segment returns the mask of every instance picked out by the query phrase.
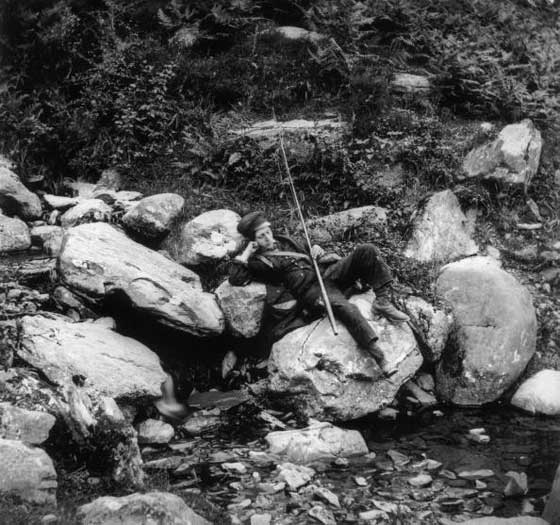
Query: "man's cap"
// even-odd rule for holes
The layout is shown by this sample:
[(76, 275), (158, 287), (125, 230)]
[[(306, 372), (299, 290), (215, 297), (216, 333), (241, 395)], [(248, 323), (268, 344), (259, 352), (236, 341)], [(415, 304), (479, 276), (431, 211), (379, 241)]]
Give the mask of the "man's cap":
[(245, 238), (254, 239), (254, 236), (257, 229), (264, 226), (268, 226), (271, 224), (269, 222), (261, 211), (256, 211), (248, 214), (243, 217), (238, 224), (237, 227), (238, 232), (242, 234)]

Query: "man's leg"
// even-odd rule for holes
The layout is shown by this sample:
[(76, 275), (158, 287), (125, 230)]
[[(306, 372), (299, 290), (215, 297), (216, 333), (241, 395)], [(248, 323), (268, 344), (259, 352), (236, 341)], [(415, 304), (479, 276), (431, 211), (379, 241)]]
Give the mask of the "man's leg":
[(382, 315), (393, 321), (408, 321), (409, 317), (397, 309), (392, 303), (392, 272), (373, 244), (362, 244), (357, 246), (353, 252), (328, 268), (324, 273), (325, 278), (333, 281), (342, 289), (349, 288), (356, 280), (360, 279), (372, 287), (376, 296), (371, 308), (374, 312)]

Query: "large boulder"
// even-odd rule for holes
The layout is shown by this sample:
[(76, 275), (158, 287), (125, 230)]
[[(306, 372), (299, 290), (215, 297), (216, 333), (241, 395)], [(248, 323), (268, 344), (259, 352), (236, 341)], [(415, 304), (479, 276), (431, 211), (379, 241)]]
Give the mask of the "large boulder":
[(543, 141), (539, 131), (528, 118), (518, 123), (505, 126), (493, 142), (474, 149), (466, 156), (463, 162), (463, 172), (458, 178), (473, 178), (490, 179), (513, 184), (523, 184), (527, 186), (538, 169)]
[(180, 214), (184, 204), (184, 199), (179, 195), (172, 193), (164, 193), (147, 197), (139, 201), (131, 207), (123, 217), (122, 220), (126, 228), (136, 234), (148, 239), (158, 239), (168, 233), (173, 222)]
[(433, 195), (425, 202), (423, 207), (416, 217), (413, 224), (413, 232), (404, 253), (405, 256), (422, 262), (437, 261), (447, 262), (455, 258), (476, 254), (478, 250), (477, 245), (471, 237), (472, 229), (467, 218), (462, 212), (457, 198), (451, 190), (444, 190)]
[(535, 414), (542, 414), (552, 416), (560, 415), (560, 371), (554, 370), (541, 370), (522, 383), (513, 396), (511, 400), (512, 405)]
[(11, 218), (1, 214), (0, 211), (0, 253), (4, 253), (16, 251), (25, 250), (31, 246), (31, 239), (29, 230), (25, 222), (16, 217)]
[(204, 262), (222, 260), (228, 256), (235, 254), (241, 247), (244, 238), (237, 230), (237, 225), (240, 220), (240, 216), (231, 210), (219, 209), (203, 213), (185, 224), (182, 229), (176, 248), (176, 259), (184, 265), (197, 265)]
[(338, 428), (328, 423), (314, 422), (308, 428), (273, 432), (269, 433), (265, 438), (269, 446), (269, 452), (283, 457), (284, 460), (294, 463), (306, 464), (314, 461), (325, 460), (330, 461), (340, 457), (347, 457), (363, 455), (369, 452), (368, 448), (364, 439), (358, 431)]
[(38, 196), (28, 190), (21, 182), (18, 176), (6, 167), (0, 166), (0, 209), (10, 215), (17, 215), (24, 219), (29, 220), (39, 218), (42, 212), (41, 202)]
[(134, 308), (150, 313), (159, 322), (196, 335), (217, 335), (224, 331), (224, 318), (213, 294), (204, 292), (196, 274), (162, 255), (147, 248), (129, 239), (124, 233), (105, 223), (92, 223), (74, 227), (67, 232), (59, 258), (59, 271), (62, 279), (70, 289), (92, 300), (100, 300), (113, 293), (124, 293), (130, 300)]
[(436, 373), (437, 389), (443, 399), (459, 405), (477, 405), (494, 401), (518, 378), (535, 352), (537, 323), (530, 293), (511, 275), (502, 269), (492, 257), (471, 257), (444, 266), (436, 282), (436, 294), (450, 306), (456, 322)]
[(112, 210), (110, 206), (100, 199), (85, 199), (69, 209), (61, 216), (60, 221), (61, 225), (66, 228), (85, 223), (92, 222), (106, 222), (110, 220)]
[(98, 498), (90, 503), (79, 507), (77, 514), (78, 523), (82, 525), (132, 525), (153, 523), (175, 525), (210, 525), (212, 524), (191, 510), (180, 497), (166, 492), (150, 492), (145, 494), (135, 493), (127, 496), (119, 497), (106, 496)]
[(30, 444), (40, 444), (48, 439), (49, 433), (55, 422), (55, 418), (50, 414), (42, 411), (22, 409), (15, 406), (8, 402), (0, 403), (0, 439), (18, 440)]
[(236, 336), (248, 338), (256, 336), (260, 329), (265, 305), (266, 295), (266, 285), (257, 282), (253, 282), (245, 286), (233, 286), (226, 279), (215, 291), (218, 302), (224, 313), (227, 327), (232, 334)]
[(16, 496), (25, 501), (43, 504), (56, 505), (57, 475), (52, 461), (43, 449), (29, 447), (20, 441), (0, 439), (0, 478), (0, 494), (5, 495)]
[(422, 358), (412, 331), (407, 324), (393, 324), (384, 319), (373, 318), (371, 312), (372, 292), (350, 298), (379, 335), (379, 343), (389, 362), (398, 365), (398, 372), (389, 380), (384, 379), (380, 370), (373, 358), (359, 347), (345, 327), (339, 323), (339, 334), (334, 336), (327, 318), (317, 320), (288, 334), (274, 345), (269, 360), (269, 387), (272, 393), (280, 394), (282, 398), (291, 400), (303, 414), (322, 420), (350, 420), (376, 412), (391, 402), (402, 384), (412, 377), (422, 364)]
[(308, 221), (306, 224), (313, 241), (319, 243), (330, 242), (337, 238), (340, 239), (358, 229), (369, 229), (386, 225), (387, 221), (387, 210), (381, 207), (370, 205), (357, 208), (350, 209)]
[(161, 367), (158, 356), (141, 343), (117, 333), (99, 324), (86, 322), (76, 323), (57, 315), (48, 316), (36, 315), (21, 318), (19, 356), (26, 361), (43, 372), (50, 381), (59, 385), (78, 383), (87, 388), (92, 388), (104, 395), (114, 398), (127, 400), (159, 397), (161, 393), (161, 385), (166, 376)]

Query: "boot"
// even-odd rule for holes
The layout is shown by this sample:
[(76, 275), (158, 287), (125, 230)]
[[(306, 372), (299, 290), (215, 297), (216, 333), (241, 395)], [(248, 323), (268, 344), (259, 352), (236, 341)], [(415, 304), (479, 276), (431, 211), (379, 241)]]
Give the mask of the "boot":
[(374, 359), (377, 363), (386, 378), (389, 378), (398, 372), (398, 368), (394, 365), (390, 364), (386, 359), (384, 355), (383, 351), (379, 346), (376, 341), (371, 341), (366, 348), (368, 352)]
[(389, 320), (395, 322), (405, 322), (410, 320), (409, 316), (397, 309), (392, 303), (391, 298), (390, 290), (385, 287), (378, 291), (374, 300), (372, 303), (372, 312), (383, 316)]
[(186, 405), (179, 403), (175, 396), (174, 382), (171, 375), (167, 374), (167, 379), (162, 383), (161, 387), (162, 397), (155, 401), (154, 404), (159, 413), (172, 420), (179, 421), (183, 420), (190, 413)]

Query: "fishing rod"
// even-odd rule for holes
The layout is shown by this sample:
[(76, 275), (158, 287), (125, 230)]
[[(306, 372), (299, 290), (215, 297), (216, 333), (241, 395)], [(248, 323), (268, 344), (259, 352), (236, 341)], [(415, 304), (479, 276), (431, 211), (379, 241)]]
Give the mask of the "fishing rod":
[(312, 250), (312, 247), (308, 231), (302, 211), (296, 191), (293, 181), (288, 163), (283, 141), (283, 135), (281, 131), (280, 136), (280, 150), (282, 154), (284, 164), (293, 197), (304, 232), (312, 263), (319, 285), (321, 293), (325, 306), (328, 318), (330, 322), (334, 335), (338, 335), (338, 330), (337, 325), (322, 277), (319, 268), (316, 258), (311, 254)]

